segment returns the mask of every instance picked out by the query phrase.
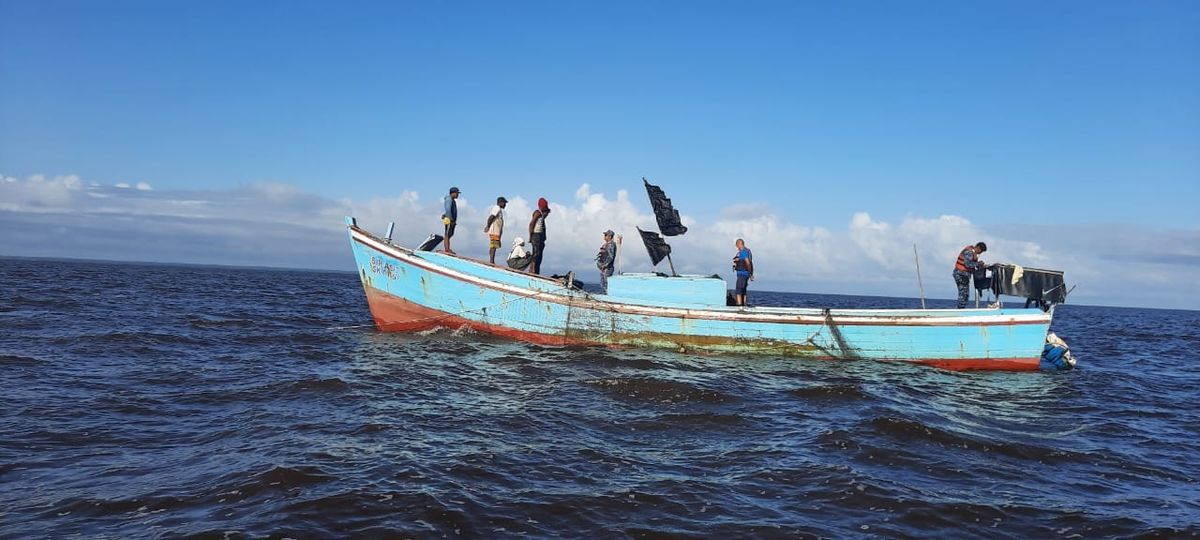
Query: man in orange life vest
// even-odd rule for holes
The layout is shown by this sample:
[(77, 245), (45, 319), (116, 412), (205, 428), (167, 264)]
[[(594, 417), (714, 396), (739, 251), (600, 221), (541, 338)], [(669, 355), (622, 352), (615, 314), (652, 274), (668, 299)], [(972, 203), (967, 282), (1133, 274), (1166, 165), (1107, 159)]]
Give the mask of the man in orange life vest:
[(958, 289), (958, 302), (957, 307), (961, 309), (965, 308), (969, 297), (969, 287), (972, 273), (987, 266), (982, 260), (978, 259), (978, 255), (986, 251), (988, 246), (983, 242), (979, 242), (973, 246), (968, 245), (961, 250), (953, 271), (953, 277)]

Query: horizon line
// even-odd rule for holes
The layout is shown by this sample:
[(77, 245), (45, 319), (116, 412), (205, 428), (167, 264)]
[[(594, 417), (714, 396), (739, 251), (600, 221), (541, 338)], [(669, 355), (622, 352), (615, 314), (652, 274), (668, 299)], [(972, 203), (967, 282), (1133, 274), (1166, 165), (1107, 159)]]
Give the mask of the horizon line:
[[(172, 266), (261, 271), (290, 271), (316, 273), (332, 273), (357, 275), (357, 271), (322, 268), (279, 266), (243, 265), (223, 263), (209, 263), (133, 260), (45, 256), (31, 256), (0, 254), (0, 259), (15, 259), (48, 261), (74, 263), (109, 263), (129, 265)], [(760, 290), (761, 293), (808, 295), (813, 296), (832, 296), (918, 300), (918, 297), (814, 292)], [(1131, 309), (1146, 309), (1168, 311), (1200, 312), (1200, 309), (1090, 304), (1068, 304), (1074, 306), (1100, 308)], [(954, 302), (953, 298), (931, 298), (925, 300), (939, 300)], [(1062, 305), (1068, 305), (1065, 301)]]

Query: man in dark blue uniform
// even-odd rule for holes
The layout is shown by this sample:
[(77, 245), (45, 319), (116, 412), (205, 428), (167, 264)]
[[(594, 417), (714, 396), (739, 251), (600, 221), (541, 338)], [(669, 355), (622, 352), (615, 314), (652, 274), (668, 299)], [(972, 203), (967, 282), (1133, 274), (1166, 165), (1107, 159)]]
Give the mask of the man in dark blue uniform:
[(444, 244), (444, 252), (450, 254), (456, 254), (451, 248), (450, 240), (455, 231), (457, 219), (457, 208), (456, 199), (458, 198), (460, 191), (458, 187), (451, 187), (448, 194), (444, 199), (444, 212), (442, 216), (442, 221), (445, 227)]

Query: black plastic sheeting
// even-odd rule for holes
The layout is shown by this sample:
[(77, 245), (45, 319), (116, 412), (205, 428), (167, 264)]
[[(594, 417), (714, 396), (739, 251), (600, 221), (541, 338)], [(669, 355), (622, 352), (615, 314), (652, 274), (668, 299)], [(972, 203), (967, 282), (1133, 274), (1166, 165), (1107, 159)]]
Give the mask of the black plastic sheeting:
[(671, 253), (671, 248), (658, 233), (650, 231), (644, 231), (638, 228), (638, 231), (647, 249), (653, 265), (656, 265), (664, 258)]
[(671, 201), (660, 187), (651, 184), (643, 177), (644, 183), (661, 233), (665, 236), (674, 236), (681, 235), (687, 232), (687, 227), (682, 224), (678, 210), (673, 209)]
[(991, 271), (991, 277), (982, 277), (978, 271), (974, 277), (976, 288), (982, 290), (991, 290), (996, 296), (1004, 295), (1021, 297), (1041, 303), (1057, 304), (1065, 302), (1067, 290), (1065, 286), (1064, 275), (1061, 271), (1048, 270), (1024, 267), (1021, 277), (1014, 283), (1012, 279), (1018, 266), (1002, 264), (996, 264), (987, 268)]

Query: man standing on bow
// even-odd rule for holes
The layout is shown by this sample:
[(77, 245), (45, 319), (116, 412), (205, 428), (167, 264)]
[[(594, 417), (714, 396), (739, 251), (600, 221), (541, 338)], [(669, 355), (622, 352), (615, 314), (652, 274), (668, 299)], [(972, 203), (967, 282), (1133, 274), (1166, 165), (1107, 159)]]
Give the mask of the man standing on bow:
[(986, 266), (984, 262), (978, 259), (978, 255), (988, 250), (985, 242), (979, 242), (973, 246), (968, 245), (961, 250), (954, 267), (952, 274), (958, 290), (958, 309), (965, 309), (969, 296), (969, 287), (972, 273)]
[(442, 221), (445, 227), (444, 242), (444, 252), (450, 254), (456, 254), (451, 248), (450, 240), (454, 233), (457, 219), (457, 208), (456, 199), (458, 198), (460, 191), (458, 187), (451, 187), (448, 194), (444, 199), (444, 212), (442, 216)]
[(497, 249), (501, 247), (501, 237), (503, 232), (504, 220), (504, 209), (508, 201), (503, 197), (497, 197), (497, 203), (491, 210), (484, 228), (484, 232), (489, 235), (489, 260), (491, 264), (495, 265), (495, 257)]
[(607, 294), (607, 279), (614, 274), (615, 268), (615, 262), (617, 251), (617, 247), (614, 241), (614, 231), (608, 230), (603, 233), (604, 240), (604, 244), (602, 245), (596, 258), (596, 262), (600, 272), (600, 280), (603, 291)]
[(529, 238), (531, 247), (533, 251), (533, 259), (529, 267), (529, 271), (534, 274), (540, 274), (541, 266), (543, 260), (544, 248), (546, 240), (546, 232), (545, 219), (550, 213), (548, 202), (545, 198), (538, 198), (538, 208), (533, 211), (531, 221), (529, 225)]

